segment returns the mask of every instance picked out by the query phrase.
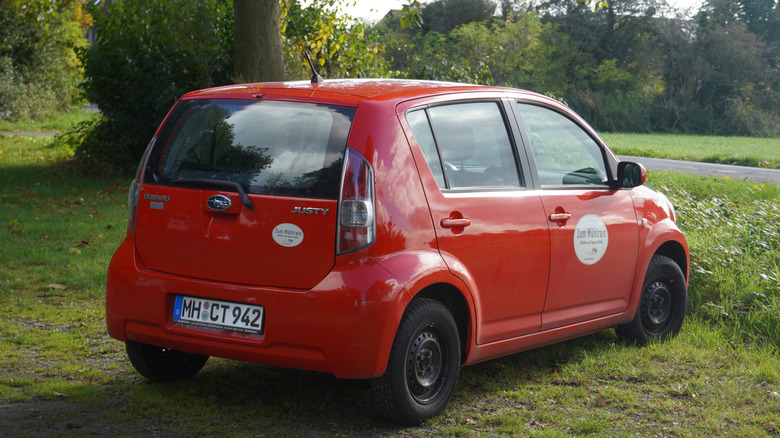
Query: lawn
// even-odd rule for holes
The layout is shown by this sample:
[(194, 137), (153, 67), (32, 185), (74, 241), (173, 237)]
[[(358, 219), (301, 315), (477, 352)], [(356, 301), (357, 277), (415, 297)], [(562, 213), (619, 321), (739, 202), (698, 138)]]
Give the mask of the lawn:
[[(104, 286), (107, 264), (125, 234), (127, 176), (88, 178), (72, 173), (67, 162), (72, 152), (51, 146), (51, 138), (0, 132), (0, 355), (0, 431), (16, 436), (149, 435), (176, 436), (402, 436), (411, 437), (444, 436), (777, 436), (780, 432), (780, 230), (780, 186), (650, 171), (649, 185), (670, 195), (691, 246), (692, 261), (689, 314), (680, 336), (668, 343), (639, 347), (618, 342), (613, 330), (464, 368), (454, 398), (445, 414), (417, 428), (399, 428), (381, 418), (375, 410), (367, 381), (341, 381), (329, 375), (214, 359), (193, 380), (171, 384), (148, 384), (132, 370), (121, 343), (106, 337), (104, 323)], [(43, 126), (27, 126), (17, 131), (66, 129), (71, 120)], [(686, 149), (685, 137), (675, 136), (678, 149)]]
[(601, 134), (607, 144), (618, 154), (623, 155), (705, 162), (780, 169), (780, 138), (758, 138), (649, 134)]

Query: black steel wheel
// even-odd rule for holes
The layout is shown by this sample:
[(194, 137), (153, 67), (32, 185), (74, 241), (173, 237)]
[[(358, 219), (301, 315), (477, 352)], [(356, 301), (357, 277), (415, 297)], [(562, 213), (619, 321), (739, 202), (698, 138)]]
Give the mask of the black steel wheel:
[(379, 410), (389, 419), (403, 425), (416, 425), (441, 413), (446, 407), (455, 389), (460, 365), (460, 341), (455, 321), (446, 307), (440, 302), (429, 299), (415, 299), (405, 311), (395, 338), (385, 374), (371, 382)]
[(132, 341), (127, 341), (126, 346), (127, 354), (133, 366), (139, 374), (154, 382), (167, 382), (191, 378), (202, 369), (209, 357), (145, 344)]
[(645, 279), (641, 296), (634, 319), (629, 323), (617, 327), (616, 332), (621, 339), (632, 341), (642, 344), (655, 341), (663, 341), (674, 337), (679, 331), (682, 326), (687, 306), (687, 288), (684, 275), (678, 265), (670, 258), (656, 254), (650, 262)]

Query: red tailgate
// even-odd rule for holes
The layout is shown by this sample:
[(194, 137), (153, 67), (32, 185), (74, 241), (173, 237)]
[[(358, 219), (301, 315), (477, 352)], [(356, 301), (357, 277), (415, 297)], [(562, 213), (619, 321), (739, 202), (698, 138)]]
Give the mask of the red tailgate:
[[(253, 206), (251, 210), (243, 205), (237, 193), (223, 191), (144, 185), (141, 189), (136, 228), (136, 246), (141, 260), (148, 269), (183, 276), (224, 282), (267, 286), (272, 287), (305, 289), (314, 287), (333, 267), (336, 229), (336, 201), (332, 200), (250, 195)], [(216, 212), (207, 206), (207, 199), (216, 194), (227, 196), (232, 202), (232, 207), (224, 212)]]

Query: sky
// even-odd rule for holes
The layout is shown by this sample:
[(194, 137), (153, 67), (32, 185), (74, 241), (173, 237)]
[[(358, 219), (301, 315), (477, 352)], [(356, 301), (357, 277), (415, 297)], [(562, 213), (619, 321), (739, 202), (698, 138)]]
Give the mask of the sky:
[[(345, 2), (350, 4), (346, 6), (345, 11), (354, 17), (364, 19), (370, 22), (375, 22), (382, 18), (390, 9), (400, 9), (404, 4), (408, 3), (408, 0), (383, 0), (379, 1), (371, 0), (349, 0)], [(691, 7), (700, 5), (704, 0), (666, 0), (669, 4), (679, 9), (686, 9)], [(420, 2), (425, 4), (425, 1)]]

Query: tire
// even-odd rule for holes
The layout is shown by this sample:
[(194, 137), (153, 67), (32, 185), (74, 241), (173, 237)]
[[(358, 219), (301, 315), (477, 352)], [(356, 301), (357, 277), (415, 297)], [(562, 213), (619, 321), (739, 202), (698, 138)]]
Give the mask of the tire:
[(132, 341), (128, 341), (125, 346), (129, 358), (136, 371), (149, 380), (155, 382), (168, 382), (190, 378), (199, 372), (205, 364), (209, 357), (145, 344)]
[(371, 382), (378, 409), (390, 420), (403, 425), (414, 426), (441, 413), (447, 406), (456, 386), (460, 365), (460, 338), (454, 319), (446, 307), (438, 301), (427, 299), (416, 299), (409, 304), (402, 318), (392, 346), (385, 374)]
[(636, 314), (632, 321), (615, 329), (618, 337), (624, 340), (641, 344), (658, 341), (663, 342), (676, 336), (682, 326), (687, 306), (687, 287), (684, 275), (679, 266), (670, 258), (660, 255), (655, 255), (649, 264)]

